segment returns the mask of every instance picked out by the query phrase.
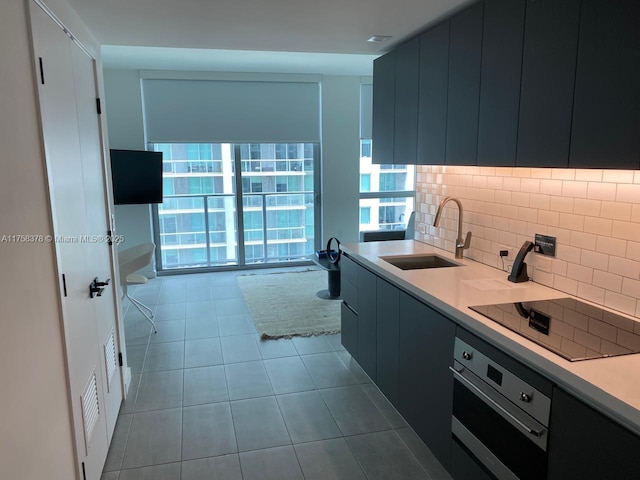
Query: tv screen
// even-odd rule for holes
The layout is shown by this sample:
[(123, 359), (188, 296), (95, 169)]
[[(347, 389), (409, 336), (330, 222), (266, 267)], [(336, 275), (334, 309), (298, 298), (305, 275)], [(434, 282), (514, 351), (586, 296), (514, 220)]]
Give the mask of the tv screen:
[(114, 200), (115, 205), (162, 203), (162, 153), (158, 152), (110, 149)]

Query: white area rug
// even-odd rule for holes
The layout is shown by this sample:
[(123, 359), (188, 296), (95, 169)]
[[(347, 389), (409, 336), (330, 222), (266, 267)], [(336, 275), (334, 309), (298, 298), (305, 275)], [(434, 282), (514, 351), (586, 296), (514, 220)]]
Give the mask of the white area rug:
[(245, 275), (240, 275), (236, 277), (257, 329), (262, 338), (289, 338), (293, 336), (304, 336), (328, 334), (340, 332), (340, 301), (320, 299), (316, 295), (317, 291), (327, 289), (327, 272), (322, 270), (309, 270), (311, 271)]

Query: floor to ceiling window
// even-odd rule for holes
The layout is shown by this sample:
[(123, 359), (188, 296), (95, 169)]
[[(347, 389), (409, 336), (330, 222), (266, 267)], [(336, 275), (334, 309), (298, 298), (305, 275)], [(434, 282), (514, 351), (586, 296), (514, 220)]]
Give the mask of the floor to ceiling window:
[(394, 164), (373, 164), (371, 154), (373, 145), (370, 139), (362, 139), (361, 143), (360, 166), (360, 231), (385, 230), (400, 230), (406, 227), (409, 217), (414, 208), (415, 186), (415, 166)]
[(313, 143), (248, 143), (242, 144), (220, 143), (151, 143), (148, 148), (163, 152), (163, 176), (164, 202), (157, 207), (156, 240), (161, 254), (159, 266), (161, 270), (286, 262), (308, 258), (315, 250), (315, 173), (319, 147)]

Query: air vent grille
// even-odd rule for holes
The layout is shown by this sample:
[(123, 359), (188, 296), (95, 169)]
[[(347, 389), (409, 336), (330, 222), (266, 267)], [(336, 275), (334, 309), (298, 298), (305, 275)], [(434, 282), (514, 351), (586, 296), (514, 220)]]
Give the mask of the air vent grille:
[(112, 330), (104, 346), (105, 363), (107, 384), (108, 391), (110, 392), (112, 380), (115, 373), (118, 367), (118, 359), (116, 350), (115, 339), (114, 331)]
[(88, 452), (91, 438), (95, 427), (100, 417), (100, 409), (98, 393), (98, 388), (95, 367), (88, 382), (84, 390), (81, 398), (82, 406), (82, 412), (84, 425), (85, 443)]

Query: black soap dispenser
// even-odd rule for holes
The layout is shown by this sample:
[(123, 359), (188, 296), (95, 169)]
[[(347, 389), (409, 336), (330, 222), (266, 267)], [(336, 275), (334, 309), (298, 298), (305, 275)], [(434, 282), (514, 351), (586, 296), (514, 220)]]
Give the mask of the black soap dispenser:
[(510, 275), (508, 277), (509, 282), (519, 283), (529, 281), (529, 278), (527, 272), (527, 264), (523, 261), (529, 251), (533, 250), (534, 244), (530, 241), (525, 241), (518, 253), (512, 267)]

